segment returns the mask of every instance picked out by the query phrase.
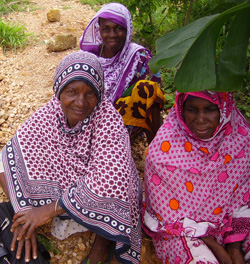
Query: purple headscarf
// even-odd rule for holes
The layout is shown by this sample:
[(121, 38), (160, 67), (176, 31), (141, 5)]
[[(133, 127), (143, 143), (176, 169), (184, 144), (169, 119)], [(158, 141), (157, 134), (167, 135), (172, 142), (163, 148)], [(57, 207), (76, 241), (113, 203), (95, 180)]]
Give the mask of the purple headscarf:
[(126, 40), (123, 49), (116, 54), (113, 58), (108, 58), (98, 57), (104, 70), (105, 90), (105, 94), (112, 103), (116, 102), (117, 99), (121, 97), (122, 93), (129, 88), (130, 84), (134, 77), (137, 70), (140, 58), (140, 52), (144, 52), (148, 60), (150, 60), (152, 56), (151, 52), (144, 47), (135, 43), (131, 43), (132, 31), (132, 21), (130, 12), (124, 5), (117, 3), (111, 3), (106, 5), (97, 12), (86, 28), (80, 40), (80, 47), (82, 50), (91, 52), (99, 56), (99, 46), (103, 44), (99, 29), (101, 28), (98, 22), (99, 17), (105, 18), (126, 28), (127, 32)]

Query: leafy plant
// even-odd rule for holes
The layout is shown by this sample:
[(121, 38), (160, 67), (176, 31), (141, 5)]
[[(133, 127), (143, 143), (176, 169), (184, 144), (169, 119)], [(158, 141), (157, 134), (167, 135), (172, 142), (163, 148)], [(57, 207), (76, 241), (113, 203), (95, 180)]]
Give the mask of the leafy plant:
[(175, 69), (168, 69), (164, 68), (161, 72), (162, 84), (162, 89), (165, 95), (165, 99), (166, 99), (164, 107), (164, 109), (170, 109), (173, 105), (175, 100), (176, 90), (174, 83), (174, 77)]
[[(163, 66), (170, 68), (179, 66), (175, 79), (175, 85), (179, 92), (208, 90), (227, 91), (238, 90), (242, 88), (242, 83), (244, 76), (246, 56), (250, 33), (250, 2), (249, 0), (219, 14), (204, 17), (197, 20), (184, 27), (169, 33), (158, 39), (156, 43), (157, 54), (150, 62), (151, 69), (156, 72)], [(234, 17), (223, 48), (217, 67), (216, 66), (216, 43), (222, 27), (233, 15)]]
[(80, 0), (80, 3), (83, 4), (89, 5), (96, 11), (98, 11), (101, 7), (102, 5), (112, 2), (116, 2), (118, 1), (106, 0)]
[(26, 7), (30, 2), (30, 1), (26, 0), (28, 1), (23, 0), (19, 1), (7, 0), (1, 0), (0, 3), (0, 15), (4, 15), (10, 13), (8, 12), (17, 11), (24, 11)]
[(49, 252), (52, 252), (56, 254), (60, 254), (61, 253), (59, 249), (55, 248), (52, 242), (52, 239), (49, 239), (42, 235), (38, 234), (37, 238), (40, 243), (44, 245)]
[(0, 20), (0, 47), (1, 45), (4, 49), (5, 50), (11, 48), (15, 50), (18, 48), (23, 48), (26, 44), (27, 46), (28, 38), (28, 37), (32, 35), (31, 33), (29, 34), (25, 31), (27, 31), (25, 27), (25, 26), (17, 24), (17, 23), (12, 24), (8, 22), (6, 22), (6, 23)]

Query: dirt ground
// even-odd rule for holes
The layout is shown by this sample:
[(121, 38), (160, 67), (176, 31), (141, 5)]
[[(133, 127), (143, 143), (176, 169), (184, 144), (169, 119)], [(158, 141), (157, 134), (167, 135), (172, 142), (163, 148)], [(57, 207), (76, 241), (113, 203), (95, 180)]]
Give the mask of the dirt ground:
[[(33, 0), (24, 12), (13, 12), (6, 16), (2, 17), (2, 21), (17, 22), (26, 26), (28, 33), (33, 33), (32, 42), (24, 49), (16, 52), (10, 51), (4, 53), (0, 49), (0, 150), (15, 133), (18, 127), (36, 110), (41, 106), (48, 102), (53, 93), (52, 88), (52, 82), (55, 69), (62, 58), (67, 54), (73, 51), (72, 49), (61, 52), (48, 52), (46, 48), (46, 42), (56, 34), (65, 33), (72, 33), (79, 39), (88, 22), (96, 12), (89, 6), (81, 5), (78, 1), (68, 0)], [(78, 233), (63, 241), (59, 241), (52, 237), (50, 240), (52, 247), (50, 250), (51, 256), (51, 263), (55, 264), (59, 263), (66, 264), (78, 264), (88, 253), (94, 238), (93, 234), (88, 232), (83, 235)], [(140, 138), (135, 140), (132, 145), (132, 150), (135, 161), (141, 177), (143, 181), (144, 156), (147, 144), (144, 138)], [(141, 263), (160, 263), (156, 258), (154, 252), (154, 248), (150, 239), (143, 234), (143, 242)], [(50, 8), (59, 9), (61, 14), (61, 18), (59, 22), (48, 23), (47, 14)], [(6, 198), (0, 187), (0, 201), (6, 201)], [(78, 44), (75, 50), (79, 49)]]

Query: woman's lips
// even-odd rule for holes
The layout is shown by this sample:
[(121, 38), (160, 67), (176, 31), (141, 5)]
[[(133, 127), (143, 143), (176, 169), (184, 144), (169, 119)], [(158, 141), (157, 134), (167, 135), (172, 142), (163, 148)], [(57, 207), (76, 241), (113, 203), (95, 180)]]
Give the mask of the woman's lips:
[(74, 110), (73, 108), (73, 112), (78, 115), (82, 115), (86, 114), (87, 110)]
[(207, 134), (209, 130), (208, 129), (206, 130), (196, 130), (196, 133), (201, 134)]

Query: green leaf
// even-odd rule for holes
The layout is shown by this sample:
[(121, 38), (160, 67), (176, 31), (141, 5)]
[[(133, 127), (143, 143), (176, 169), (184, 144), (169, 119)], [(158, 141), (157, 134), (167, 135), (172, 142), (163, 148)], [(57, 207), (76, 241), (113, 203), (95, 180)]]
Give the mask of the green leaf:
[(245, 69), (246, 55), (249, 42), (250, 32), (250, 7), (237, 13), (232, 24), (223, 49), (218, 67), (216, 88), (214, 89), (217, 91), (232, 91), (241, 89), (244, 77)]
[(216, 74), (215, 59), (216, 45), (215, 45), (217, 38), (222, 26), (225, 21), (224, 19), (213, 21), (200, 35), (193, 44), (189, 50), (182, 63), (181, 66), (177, 72), (175, 79), (175, 84), (177, 88), (178, 92), (193, 91), (210, 90), (215, 88), (216, 84)]
[[(179, 92), (194, 91), (199, 91), (207, 89), (212, 90), (212, 89), (225, 90), (239, 89), (241, 83), (243, 79), (244, 68), (244, 64), (246, 57), (246, 48), (248, 44), (250, 25), (249, 17), (250, 0), (225, 11), (223, 13), (202, 18), (182, 28), (167, 34), (157, 40), (156, 45), (156, 49), (157, 55), (151, 59), (149, 65), (152, 71), (157, 72), (163, 66), (170, 68), (179, 66), (175, 79), (175, 86)], [(217, 40), (222, 27), (225, 23), (232, 15), (236, 15), (224, 47), (218, 67), (218, 74), (216, 67), (216, 60), (215, 53)]]
[(156, 51), (157, 55), (150, 60), (149, 65), (151, 70), (155, 73), (159, 71), (162, 66), (166, 66), (168, 68), (174, 67), (179, 64), (189, 49), (192, 44), (193, 44), (197, 37), (201, 33), (205, 26), (207, 26), (217, 15), (212, 16), (204, 17), (184, 27), (169, 33), (157, 39), (156, 44)]

